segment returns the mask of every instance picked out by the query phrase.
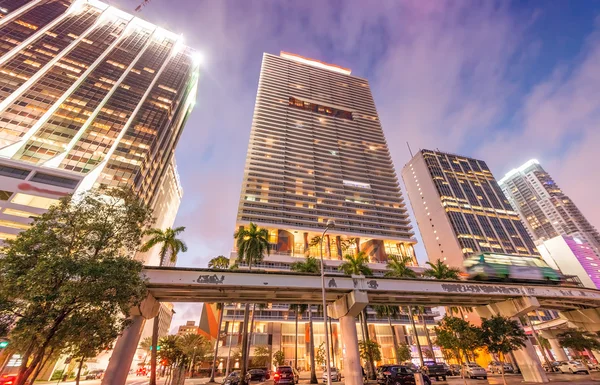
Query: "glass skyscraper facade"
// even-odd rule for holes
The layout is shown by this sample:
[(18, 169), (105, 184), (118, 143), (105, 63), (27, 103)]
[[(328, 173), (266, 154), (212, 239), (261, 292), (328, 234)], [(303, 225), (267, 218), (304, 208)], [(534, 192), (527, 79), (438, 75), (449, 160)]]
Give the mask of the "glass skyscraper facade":
[(439, 151), (421, 150), (403, 168), (402, 175), (429, 259), (433, 261), (441, 260), (451, 265), (461, 267), (464, 257), (484, 252), (525, 256), (540, 256), (535, 245), (520, 220), (518, 213), (514, 211), (488, 167), (484, 161)]
[[(0, 225), (0, 233), (14, 235), (16, 227), (31, 220), (24, 214), (17, 218), (5, 209), (34, 214), (33, 209), (44, 209), (62, 195), (99, 186), (130, 186), (147, 204), (154, 205), (163, 180), (168, 174), (174, 150), (195, 99), (199, 70), (195, 52), (183, 44), (182, 37), (96, 0), (8, 0), (0, 4), (0, 165), (2, 216), (11, 215), (9, 226)], [(29, 205), (27, 201), (45, 201)]]
[(536, 242), (542, 242), (561, 235), (580, 239), (592, 247), (596, 254), (600, 257), (600, 235), (585, 217), (570, 198), (561, 190), (553, 179), (542, 167), (537, 160), (530, 160), (521, 166), (510, 171), (498, 182), (515, 211), (519, 213), (525, 225)]

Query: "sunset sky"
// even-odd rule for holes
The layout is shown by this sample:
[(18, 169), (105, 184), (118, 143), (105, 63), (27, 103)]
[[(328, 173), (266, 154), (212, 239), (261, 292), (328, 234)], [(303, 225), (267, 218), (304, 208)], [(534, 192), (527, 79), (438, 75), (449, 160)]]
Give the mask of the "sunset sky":
[[(205, 267), (209, 259), (218, 255), (228, 256), (233, 246), (233, 234), (262, 54), (286, 51), (351, 68), (354, 74), (369, 80), (398, 175), (409, 158), (406, 142), (414, 149), (427, 148), (463, 154), (485, 160), (497, 178), (531, 158), (536, 158), (596, 227), (600, 226), (600, 206), (597, 199), (600, 187), (600, 1), (520, 1), (515, 3), (486, 1), (340, 1), (314, 0), (292, 1), (258, 0), (151, 0), (137, 16), (183, 35), (188, 44), (204, 54), (205, 63), (201, 74), (197, 105), (187, 124), (176, 154), (185, 195), (175, 225), (186, 226), (185, 238), (190, 250), (179, 257), (178, 266)], [(174, 327), (188, 320), (199, 320), (199, 305), (177, 304)], [(132, 0), (110, 0), (109, 3), (131, 13), (140, 2)], [(416, 248), (421, 262), (426, 260), (424, 247)]]

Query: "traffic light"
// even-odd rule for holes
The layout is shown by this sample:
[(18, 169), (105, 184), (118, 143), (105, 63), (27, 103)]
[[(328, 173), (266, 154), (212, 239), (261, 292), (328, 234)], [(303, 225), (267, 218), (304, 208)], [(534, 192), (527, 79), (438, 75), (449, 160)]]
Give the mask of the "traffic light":
[[(161, 350), (161, 346), (159, 345), (157, 345), (156, 350), (159, 351)], [(152, 351), (154, 347), (152, 345), (150, 348), (151, 352)]]
[(7, 341), (0, 341), (0, 349), (2, 349), (6, 348), (9, 344), (9, 342)]

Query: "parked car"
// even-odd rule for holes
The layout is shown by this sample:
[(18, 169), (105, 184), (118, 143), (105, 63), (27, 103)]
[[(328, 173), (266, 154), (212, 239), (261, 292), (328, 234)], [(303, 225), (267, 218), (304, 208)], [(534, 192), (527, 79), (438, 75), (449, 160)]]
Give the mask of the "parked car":
[(486, 370), (482, 367), (475, 363), (470, 363), (463, 366), (464, 376), (470, 378), (478, 378), (480, 377), (484, 379), (487, 379), (487, 374)]
[(502, 365), (504, 368), (504, 373), (514, 373), (514, 367), (509, 363), (502, 363), (498, 361), (492, 361), (488, 366), (488, 371), (491, 373), (496, 373), (501, 374), (502, 372)]
[(559, 366), (558, 367), (559, 371), (562, 373), (577, 373), (582, 372), (588, 374), (589, 374), (589, 370), (587, 366), (582, 363), (578, 361), (570, 360), (572, 361), (561, 361)]
[(12, 385), (16, 379), (16, 374), (5, 374), (0, 377), (0, 385)]
[(560, 362), (556, 361), (550, 363), (550, 366), (549, 366), (544, 362), (542, 365), (545, 371), (548, 372), (557, 372), (559, 371), (558, 367), (560, 366)]
[(450, 370), (451, 375), (456, 376), (460, 376), (461, 374), (461, 365), (459, 364), (451, 364), (450, 366), (449, 364)]
[[(415, 385), (415, 373), (418, 373), (409, 366), (401, 365), (385, 365), (377, 368), (377, 381), (379, 385)], [(428, 375), (422, 374), (425, 385), (431, 385), (431, 381)]]
[(433, 377), (438, 381), (441, 379), (446, 382), (446, 370), (443, 364), (432, 361), (425, 361), (423, 367), (421, 368), (421, 372), (429, 376), (430, 378)]
[(238, 371), (232, 371), (223, 381), (223, 385), (237, 385), (241, 382), (240, 379), (240, 372)]
[(600, 363), (596, 363), (588, 362), (586, 364), (590, 370), (600, 370)]
[(87, 380), (97, 379), (101, 379), (104, 373), (104, 370), (98, 369), (97, 370), (93, 370), (88, 372), (85, 376), (84, 379)]
[(264, 369), (252, 369), (247, 372), (246, 377), (246, 381), (258, 381), (262, 382), (266, 381), (268, 377), (267, 375), (267, 371)]
[[(334, 367), (333, 366), (330, 370), (331, 377), (331, 381), (334, 382), (338, 381), (337, 382), (341, 381), (342, 375), (341, 376), (341, 371)], [(327, 372), (328, 371), (324, 370), (322, 378), (324, 383), (327, 383)]]
[(273, 377), (274, 383), (276, 385), (293, 384), (297, 384), (299, 380), (299, 373), (294, 369), (290, 366), (279, 366)]

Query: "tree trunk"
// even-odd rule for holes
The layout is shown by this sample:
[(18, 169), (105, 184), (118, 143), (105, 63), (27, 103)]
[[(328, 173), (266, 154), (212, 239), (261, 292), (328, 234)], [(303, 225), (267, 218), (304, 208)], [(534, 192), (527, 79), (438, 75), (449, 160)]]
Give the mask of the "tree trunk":
[(311, 374), (310, 383), (313, 384), (317, 384), (318, 382), (316, 374), (315, 362), (314, 341), (313, 329), (312, 314), (312, 309), (311, 305), (308, 305), (309, 321), (309, 331), (310, 365), (310, 370)]
[(408, 308), (409, 316), (413, 329), (415, 336), (415, 340), (417, 347), (421, 366), (425, 365), (424, 364), (423, 356), (420, 343), (419, 341), (418, 334), (411, 307), (409, 306)]
[(391, 329), (391, 331), (393, 339), (393, 343), (394, 347), (393, 352), (394, 350), (394, 355), (396, 358), (396, 363), (398, 363), (399, 365), (397, 354), (397, 350), (399, 346), (396, 334), (393, 326), (391, 320), (391, 318), (388, 314), (388, 322)]
[(337, 367), (336, 364), (336, 358), (334, 342), (333, 337), (332, 318), (328, 317), (330, 339), (331, 353), (332, 360), (333, 364), (333, 367)]
[(501, 361), (500, 362), (501, 370), (502, 380), (504, 385), (507, 385), (505, 377), (504, 364), (504, 360), (503, 360)]
[[(215, 342), (214, 354), (211, 373), (211, 378), (210, 376), (209, 382), (215, 382), (215, 378), (216, 366), (217, 359), (219, 347), (219, 343), (223, 316), (224, 310), (225, 312), (224, 304), (221, 304), (221, 309), (219, 317), (218, 326), (218, 334), (217, 338)], [(190, 372), (190, 376), (191, 378), (191, 374)]]
[(159, 325), (160, 319), (158, 314), (153, 320), (152, 340), (151, 351), (151, 367), (150, 380), (149, 385), (156, 385), (156, 381), (157, 377), (156, 373), (157, 369), (157, 351), (158, 339)]
[(256, 304), (253, 304), (252, 311), (251, 319), (250, 323), (249, 338), (247, 350), (247, 357), (246, 368), (249, 368), (250, 358), (251, 347), (252, 343), (252, 339), (255, 333), (254, 334), (255, 313)]
[(54, 353), (55, 349), (53, 347), (50, 352), (50, 353), (45, 356), (37, 367), (32, 375), (30, 382), (30, 384), (34, 384), (34, 383), (39, 375), (39, 374), (48, 361)]
[(76, 385), (79, 385), (80, 381), (81, 373), (83, 366), (85, 358), (81, 356), (78, 368), (78, 370), (75, 381)]
[(298, 370), (298, 332), (299, 310), (300, 306), (296, 304), (295, 313), (295, 343), (294, 364), (294, 368)]
[(250, 305), (246, 302), (245, 307), (242, 336), (242, 348), (241, 352), (242, 356), (241, 355), (240, 370), (241, 375), (240, 377), (240, 381), (242, 385), (246, 385), (245, 374), (247, 370), (246, 365), (247, 359), (248, 345), (248, 329)]
[[(368, 360), (367, 367), (368, 371), (368, 375), (369, 379), (374, 380), (376, 379), (375, 367), (372, 355), (370, 349), (367, 350)], [(366, 313), (366, 308), (361, 311), (361, 313), (363, 334), (365, 343), (365, 348), (370, 338), (368, 328)]]
[(424, 314), (420, 312), (421, 316), (422, 323), (425, 331), (426, 336), (428, 343), (429, 348), (432, 355), (432, 359), (436, 362), (435, 354), (433, 349), (433, 345), (431, 339), (426, 323), (424, 316)]

